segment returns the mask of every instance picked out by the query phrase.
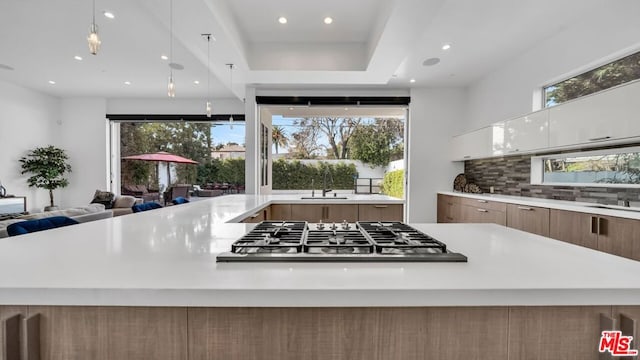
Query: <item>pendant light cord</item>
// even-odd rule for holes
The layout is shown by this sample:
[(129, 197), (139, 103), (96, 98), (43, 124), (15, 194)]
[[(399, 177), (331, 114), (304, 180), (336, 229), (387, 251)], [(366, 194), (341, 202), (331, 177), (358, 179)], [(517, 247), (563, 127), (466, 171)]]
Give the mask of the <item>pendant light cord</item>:
[(93, 0), (93, 13), (92, 18), (93, 20), (92, 22), (95, 26), (95, 0)]
[(170, 63), (173, 62), (173, 30), (172, 32), (173, 26), (173, 0), (170, 0), (170, 60), (169, 58)]
[(207, 35), (207, 50), (208, 48), (207, 56), (208, 60), (207, 67), (207, 99), (209, 102), (210, 98), (210, 40), (211, 34)]

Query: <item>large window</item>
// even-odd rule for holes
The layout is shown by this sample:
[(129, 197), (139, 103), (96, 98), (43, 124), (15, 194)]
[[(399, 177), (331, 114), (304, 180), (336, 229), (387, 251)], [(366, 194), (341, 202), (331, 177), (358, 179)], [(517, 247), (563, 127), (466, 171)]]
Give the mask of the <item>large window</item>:
[[(229, 122), (225, 120), (221, 121), (133, 121), (119, 120), (119, 145), (120, 169), (120, 186), (143, 185), (148, 189), (162, 191), (173, 185), (180, 184), (198, 185), (203, 189), (232, 189), (239, 192), (243, 191), (245, 183), (245, 126), (244, 121)], [(122, 159), (127, 157), (154, 154), (164, 152), (195, 161), (196, 163), (187, 163)]]
[(400, 198), (404, 197), (404, 183), (405, 123), (406, 109), (402, 107), (373, 107), (369, 108), (331, 107), (298, 107), (264, 106), (261, 114), (270, 118), (272, 126), (271, 138), (272, 178), (272, 189), (274, 193), (295, 192), (311, 192), (314, 188), (319, 195), (323, 189), (352, 193), (383, 193)]
[(548, 86), (544, 88), (544, 103), (545, 107), (549, 107), (557, 105), (567, 101), (591, 94), (628, 82), (635, 80), (640, 79), (640, 51), (633, 54), (594, 69), (571, 78)]
[(539, 183), (547, 185), (605, 186), (632, 187), (640, 187), (640, 147), (610, 149), (579, 153), (549, 155), (532, 158), (532, 183)]

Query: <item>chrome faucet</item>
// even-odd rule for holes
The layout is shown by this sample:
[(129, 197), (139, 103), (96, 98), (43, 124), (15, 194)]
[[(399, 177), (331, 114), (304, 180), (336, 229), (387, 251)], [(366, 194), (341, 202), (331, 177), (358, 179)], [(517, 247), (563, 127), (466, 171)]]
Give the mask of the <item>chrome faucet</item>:
[(332, 189), (327, 188), (327, 183), (328, 177), (330, 178), (331, 186), (332, 188), (333, 186), (333, 179), (328, 167), (326, 167), (323, 176), (323, 183), (322, 196), (325, 197), (327, 193), (332, 191)]
[(314, 197), (315, 195), (315, 189), (314, 180), (316, 180), (312, 178), (311, 183), (312, 190), (311, 195), (311, 197)]

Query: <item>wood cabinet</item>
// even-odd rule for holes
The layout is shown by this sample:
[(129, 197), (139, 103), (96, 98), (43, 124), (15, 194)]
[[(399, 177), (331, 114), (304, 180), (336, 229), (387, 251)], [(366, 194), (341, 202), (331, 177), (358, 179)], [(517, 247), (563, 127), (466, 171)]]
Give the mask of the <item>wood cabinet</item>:
[(294, 220), (292, 219), (291, 210), (291, 205), (289, 204), (274, 204), (272, 205), (271, 206), (271, 212), (269, 220)]
[(461, 198), (461, 222), (470, 223), (495, 223), (501, 225), (506, 225), (506, 204), (504, 203), (485, 200), (481, 199)]
[(527, 360), (531, 359), (542, 360), (570, 359), (583, 360), (599, 360), (598, 345), (601, 333), (600, 315), (611, 316), (611, 306), (568, 306), (566, 307), (511, 307), (509, 311), (509, 332), (508, 336), (509, 360)]
[(0, 360), (17, 360), (21, 359), (20, 355), (21, 349), (21, 339), (22, 323), (24, 318), (27, 314), (27, 306), (0, 306), (0, 340), (2, 343), (0, 346)]
[(550, 210), (547, 208), (535, 207), (512, 204), (507, 204), (507, 221), (506, 226), (528, 232), (544, 236), (549, 237), (549, 222)]
[(256, 212), (243, 220), (242, 219), (242, 223), (258, 223), (260, 222), (271, 218), (270, 213), (270, 207), (267, 207)]
[(309, 359), (326, 360), (349, 359), (353, 360), (388, 359), (416, 360), (425, 358), (458, 360), (469, 359), (471, 351), (474, 359), (507, 360), (507, 333), (508, 313), (507, 308), (224, 308), (190, 308), (189, 313), (189, 353), (192, 360), (200, 360), (216, 358), (234, 360), (254, 359), (269, 360), (290, 360)]
[(640, 260), (640, 244), (640, 221), (636, 220), (605, 216), (598, 216), (598, 226), (597, 230), (598, 234), (598, 250), (624, 257)]
[[(211, 359), (243, 360), (248, 359), (272, 360), (315, 359), (319, 360), (350, 359), (357, 360), (382, 359), (452, 359), (500, 360), (557, 359), (595, 360), (599, 358), (597, 346), (601, 331), (619, 329), (637, 339), (640, 316), (640, 306), (636, 306), (434, 307), (267, 308), (136, 307), (48, 306), (0, 306), (0, 316), (4, 320), (19, 316), (39, 316), (35, 337), (39, 341), (25, 357), (16, 357), (15, 346), (4, 346), (0, 359), (6, 360), (39, 358), (43, 360), (158, 359), (198, 360)], [(4, 340), (16, 337), (3, 331)], [(15, 323), (9, 323), (10, 331), (15, 332)], [(631, 348), (639, 348), (636, 341)]]
[(403, 221), (403, 205), (399, 204), (359, 204), (358, 207), (358, 221)]
[(362, 221), (403, 221), (403, 204), (272, 204), (269, 220), (291, 220), (306, 221), (315, 223), (321, 220), (324, 222), (341, 222), (345, 220), (349, 222)]
[(448, 195), (438, 194), (438, 213), (437, 218), (439, 223), (450, 223), (454, 222), (471, 223), (494, 223), (601, 251), (612, 254), (640, 261), (640, 220), (590, 214), (586, 213), (511, 204), (487, 200)]
[[(621, 331), (623, 336), (633, 336), (633, 340), (629, 347), (632, 349), (640, 350), (640, 306), (614, 306), (612, 310), (613, 318), (616, 322), (616, 329)], [(636, 357), (619, 357), (620, 360), (635, 360), (640, 359), (640, 356)]]
[(307, 221), (315, 223), (320, 221), (325, 222), (341, 222), (345, 220), (349, 222), (355, 222), (358, 218), (358, 205), (352, 204), (291, 204), (291, 220)]
[(628, 219), (552, 209), (550, 219), (550, 237), (556, 239), (587, 247), (623, 257), (640, 260), (640, 221)]
[(437, 200), (437, 223), (451, 223), (462, 222), (461, 215), (461, 197), (439, 194), (438, 193)]
[(50, 307), (30, 306), (29, 314), (40, 314), (40, 360), (69, 360), (146, 359), (187, 360), (187, 308), (139, 307), (87, 307), (83, 306), (65, 307)]

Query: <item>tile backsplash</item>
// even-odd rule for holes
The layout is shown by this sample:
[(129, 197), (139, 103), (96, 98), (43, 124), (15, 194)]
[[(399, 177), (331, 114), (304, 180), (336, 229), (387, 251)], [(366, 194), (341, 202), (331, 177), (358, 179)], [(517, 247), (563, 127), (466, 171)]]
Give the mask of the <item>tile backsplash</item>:
[(498, 158), (473, 160), (465, 161), (465, 174), (469, 182), (477, 184), (484, 193), (489, 193), (492, 185), (494, 189), (494, 193), (508, 195), (553, 199), (617, 205), (619, 200), (627, 200), (631, 202), (640, 202), (640, 189), (632, 188), (588, 187), (530, 185), (530, 171), (531, 155)]

